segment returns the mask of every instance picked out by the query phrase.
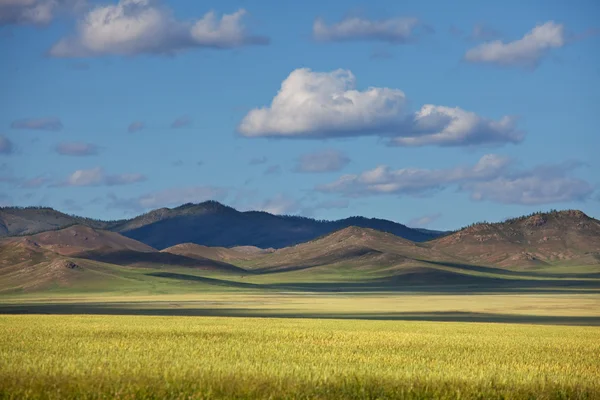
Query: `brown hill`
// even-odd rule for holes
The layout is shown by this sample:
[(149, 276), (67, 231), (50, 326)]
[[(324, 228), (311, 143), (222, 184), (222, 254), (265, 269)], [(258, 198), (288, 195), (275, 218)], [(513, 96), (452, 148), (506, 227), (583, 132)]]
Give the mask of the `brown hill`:
[(160, 252), (179, 255), (193, 258), (208, 259), (230, 263), (233, 262), (250, 260), (258, 257), (262, 255), (272, 253), (274, 249), (263, 249), (253, 246), (239, 246), (230, 248), (220, 247), (211, 247), (190, 243), (183, 243), (165, 249)]
[(596, 255), (600, 255), (600, 221), (590, 217), (578, 210), (567, 210), (544, 213), (538, 213), (497, 223), (482, 223), (473, 225), (451, 234), (429, 242), (433, 249), (445, 252), (476, 264), (506, 266), (534, 266), (547, 263), (578, 262), (586, 264), (599, 262)]
[(135, 240), (126, 237), (114, 232), (98, 230), (85, 226), (79, 225), (75, 225), (63, 229), (45, 232), (23, 237), (15, 237), (3, 239), (1, 243), (29, 243), (47, 250), (63, 255), (72, 255), (83, 252), (90, 251), (107, 251), (130, 250), (140, 252), (152, 252), (156, 250), (149, 246)]
[(391, 234), (367, 228), (361, 228), (352, 226), (308, 242), (277, 250), (271, 253), (251, 260), (247, 265), (253, 268), (262, 270), (297, 269), (325, 265), (344, 263), (368, 266), (393, 266), (409, 261), (441, 261), (443, 257), (455, 262), (453, 258), (431, 249), (429, 245), (422, 243), (416, 243)]
[(25, 208), (9, 207), (0, 207), (0, 237), (20, 235), (28, 235), (79, 224), (98, 229), (107, 229), (111, 223), (82, 217), (68, 215), (51, 208), (43, 207), (29, 207)]

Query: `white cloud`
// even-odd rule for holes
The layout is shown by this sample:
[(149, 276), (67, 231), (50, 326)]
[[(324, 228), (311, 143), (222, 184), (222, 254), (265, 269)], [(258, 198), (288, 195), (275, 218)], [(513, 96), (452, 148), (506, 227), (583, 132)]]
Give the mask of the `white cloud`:
[(297, 172), (314, 173), (338, 171), (345, 167), (351, 160), (344, 154), (336, 150), (326, 150), (318, 152), (302, 155), (297, 161), (297, 163), (294, 169)]
[(449, 184), (460, 183), (467, 181), (490, 179), (496, 177), (507, 167), (510, 162), (508, 158), (492, 154), (483, 156), (473, 167), (457, 167), (449, 169), (442, 169), (434, 170), (430, 169), (408, 168), (393, 170), (387, 166), (381, 165), (371, 170), (366, 171), (360, 174), (350, 175), (344, 175), (334, 182), (317, 187), (319, 191), (334, 193), (341, 193), (348, 196), (359, 196), (379, 194), (406, 194), (417, 195), (426, 193), (436, 189), (442, 188)]
[(98, 154), (98, 148), (96, 145), (87, 143), (79, 142), (63, 142), (58, 144), (56, 148), (56, 152), (62, 155), (77, 156), (87, 156), (94, 155)]
[(397, 122), (404, 109), (406, 95), (400, 90), (384, 88), (370, 88), (364, 91), (355, 90), (355, 76), (349, 71), (340, 69), (327, 73), (314, 72), (305, 67), (294, 71), (284, 80), (278, 93), (272, 101), (271, 106), (252, 110), (243, 118), (238, 130), (246, 136), (309, 137), (350, 136), (359, 135), (365, 131), (381, 131)]
[(323, 19), (318, 18), (314, 21), (313, 28), (313, 35), (315, 39), (322, 41), (343, 41), (364, 40), (381, 41), (393, 43), (405, 43), (413, 39), (415, 29), (419, 26), (420, 22), (417, 18), (404, 18), (400, 17), (381, 20), (373, 20), (357, 17), (350, 17), (328, 26)]
[(231, 48), (255, 44), (267, 44), (269, 39), (248, 34), (242, 22), (246, 11), (241, 9), (231, 14), (225, 14), (220, 18), (212, 11), (204, 15), (201, 19), (189, 22), (176, 20), (170, 9), (153, 0), (122, 0), (115, 4), (98, 6), (87, 13), (77, 24), (76, 32), (71, 36), (59, 40), (50, 50), (50, 55), (57, 57), (76, 57), (97, 56), (110, 54), (123, 55), (150, 54), (173, 54), (193, 47)]
[(49, 24), (61, 11), (74, 10), (82, 7), (86, 2), (82, 0), (0, 0), (0, 25), (7, 25), (16, 24), (23, 25), (28, 24), (42, 26)]
[(337, 70), (327, 73), (314, 72), (309, 69), (296, 69), (285, 79), (270, 106), (251, 110), (242, 120), (237, 129), (243, 135), (249, 137), (312, 138), (324, 138), (378, 135), (389, 139), (390, 144), (402, 146), (416, 146), (429, 145), (450, 146), (516, 143), (522, 140), (524, 134), (516, 128), (516, 117), (506, 116), (498, 120), (489, 119), (457, 107), (452, 108), (427, 104), (414, 114), (405, 108), (406, 98), (404, 93), (397, 89), (371, 87), (362, 91), (356, 90), (356, 81), (353, 74), (346, 70)]
[(84, 170), (78, 170), (69, 175), (65, 181), (55, 186), (109, 186), (124, 185), (136, 183), (146, 180), (144, 175), (137, 173), (130, 173), (109, 175), (100, 167), (96, 167), (96, 168)]
[(589, 183), (571, 176), (570, 172), (580, 164), (572, 163), (537, 167), (529, 170), (518, 170), (510, 159), (498, 155), (490, 154), (484, 156), (472, 167), (457, 167), (445, 169), (432, 169), (404, 168), (395, 170), (383, 165), (359, 174), (345, 175), (328, 184), (318, 186), (317, 191), (340, 194), (350, 197), (378, 195), (405, 195), (420, 196), (438, 190), (454, 187), (460, 191), (469, 192), (473, 201), (486, 200), (508, 204), (541, 204), (584, 200), (593, 193), (593, 189)]
[(140, 121), (133, 121), (128, 127), (128, 131), (129, 133), (133, 133), (143, 129), (145, 128), (145, 123)]
[(538, 25), (520, 39), (507, 43), (497, 40), (481, 44), (467, 51), (465, 55), (465, 59), (470, 62), (481, 63), (489, 63), (507, 66), (533, 67), (537, 65), (543, 56), (552, 48), (559, 48), (565, 45), (566, 41), (565, 37), (564, 26), (553, 21), (549, 21), (541, 25)]
[(5, 136), (4, 135), (0, 135), (0, 155), (6, 155), (11, 154), (14, 150), (14, 146), (12, 142)]
[(449, 107), (430, 105), (424, 105), (419, 111), (415, 113), (412, 122), (411, 136), (397, 137), (391, 140), (392, 144), (402, 146), (418, 146), (433, 145), (446, 146), (492, 144), (513, 143), (518, 143), (523, 140), (524, 134), (516, 129), (517, 117), (505, 116), (498, 121), (478, 116), (473, 112), (466, 111), (458, 107), (453, 108)]
[(540, 166), (528, 171), (519, 171), (487, 181), (465, 183), (462, 188), (469, 191), (473, 200), (488, 200), (500, 203), (532, 205), (584, 200), (590, 196), (594, 190), (588, 182), (571, 176), (571, 171), (582, 164), (574, 162), (552, 165)]
[(63, 125), (59, 118), (53, 117), (44, 117), (42, 118), (29, 118), (17, 120), (12, 122), (11, 128), (16, 129), (42, 130), (51, 131), (58, 131), (62, 129)]

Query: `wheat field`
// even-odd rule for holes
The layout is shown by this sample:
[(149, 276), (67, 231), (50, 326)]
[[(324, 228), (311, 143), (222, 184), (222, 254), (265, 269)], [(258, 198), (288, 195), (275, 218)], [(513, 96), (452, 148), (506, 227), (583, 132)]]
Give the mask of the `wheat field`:
[(600, 399), (600, 329), (593, 327), (475, 323), (252, 318), (141, 316), (99, 316), (1, 315), (0, 320), (0, 397), (15, 399), (92, 399), (109, 398), (126, 399), (305, 398), (374, 399), (378, 398), (549, 399)]

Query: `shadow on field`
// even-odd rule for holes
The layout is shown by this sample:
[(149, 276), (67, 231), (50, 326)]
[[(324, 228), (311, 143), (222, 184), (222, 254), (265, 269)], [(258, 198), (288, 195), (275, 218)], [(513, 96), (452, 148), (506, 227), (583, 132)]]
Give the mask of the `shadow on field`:
[(417, 260), (429, 264), (445, 267), (451, 267), (473, 272), (490, 273), (512, 277), (533, 278), (551, 278), (558, 279), (575, 280), (583, 278), (600, 279), (600, 273), (550, 273), (532, 268), (525, 269), (518, 271), (508, 269), (466, 264), (447, 262), (441, 262), (425, 260)]
[(571, 294), (581, 293), (581, 289), (590, 294), (600, 293), (600, 281), (571, 279), (551, 280), (509, 279), (468, 275), (433, 269), (422, 270), (379, 279), (366, 280), (357, 282), (302, 282), (267, 284), (263, 284), (226, 280), (178, 273), (164, 272), (148, 273), (149, 276), (201, 283), (236, 289), (278, 290), (288, 291), (325, 293), (346, 292), (403, 292), (437, 294), (468, 293), (473, 294), (496, 293), (527, 293), (550, 294), (554, 293)]
[(300, 312), (273, 308), (269, 309), (229, 308), (193, 308), (193, 303), (171, 303), (167, 305), (155, 303), (96, 303), (74, 304), (28, 304), (0, 305), (0, 314), (45, 314), (68, 315), (74, 314), (111, 315), (175, 316), (245, 317), (276, 318), (344, 319), (417, 321), (454, 322), (513, 323), (567, 325), (600, 326), (600, 317), (564, 316), (551, 316), (483, 313), (450, 311), (446, 312), (431, 312), (337, 313)]

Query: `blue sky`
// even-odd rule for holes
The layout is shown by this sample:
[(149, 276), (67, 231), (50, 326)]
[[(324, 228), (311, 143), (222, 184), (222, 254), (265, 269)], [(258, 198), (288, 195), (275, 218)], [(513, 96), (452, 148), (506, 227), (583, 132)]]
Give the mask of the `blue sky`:
[(423, 1), (331, 2), (227, 1), (213, 2), (126, 0), (115, 2), (71, 0), (16, 0), (0, 3), (0, 188), (1, 205), (48, 205), (66, 212), (104, 219), (121, 218), (164, 206), (215, 199), (238, 208), (334, 219), (355, 215), (384, 218), (434, 229), (451, 229), (479, 220), (495, 221), (538, 210), (576, 208), (596, 217), (600, 216), (600, 162), (598, 158), (600, 113), (600, 6), (596, 1), (462, 2)]

